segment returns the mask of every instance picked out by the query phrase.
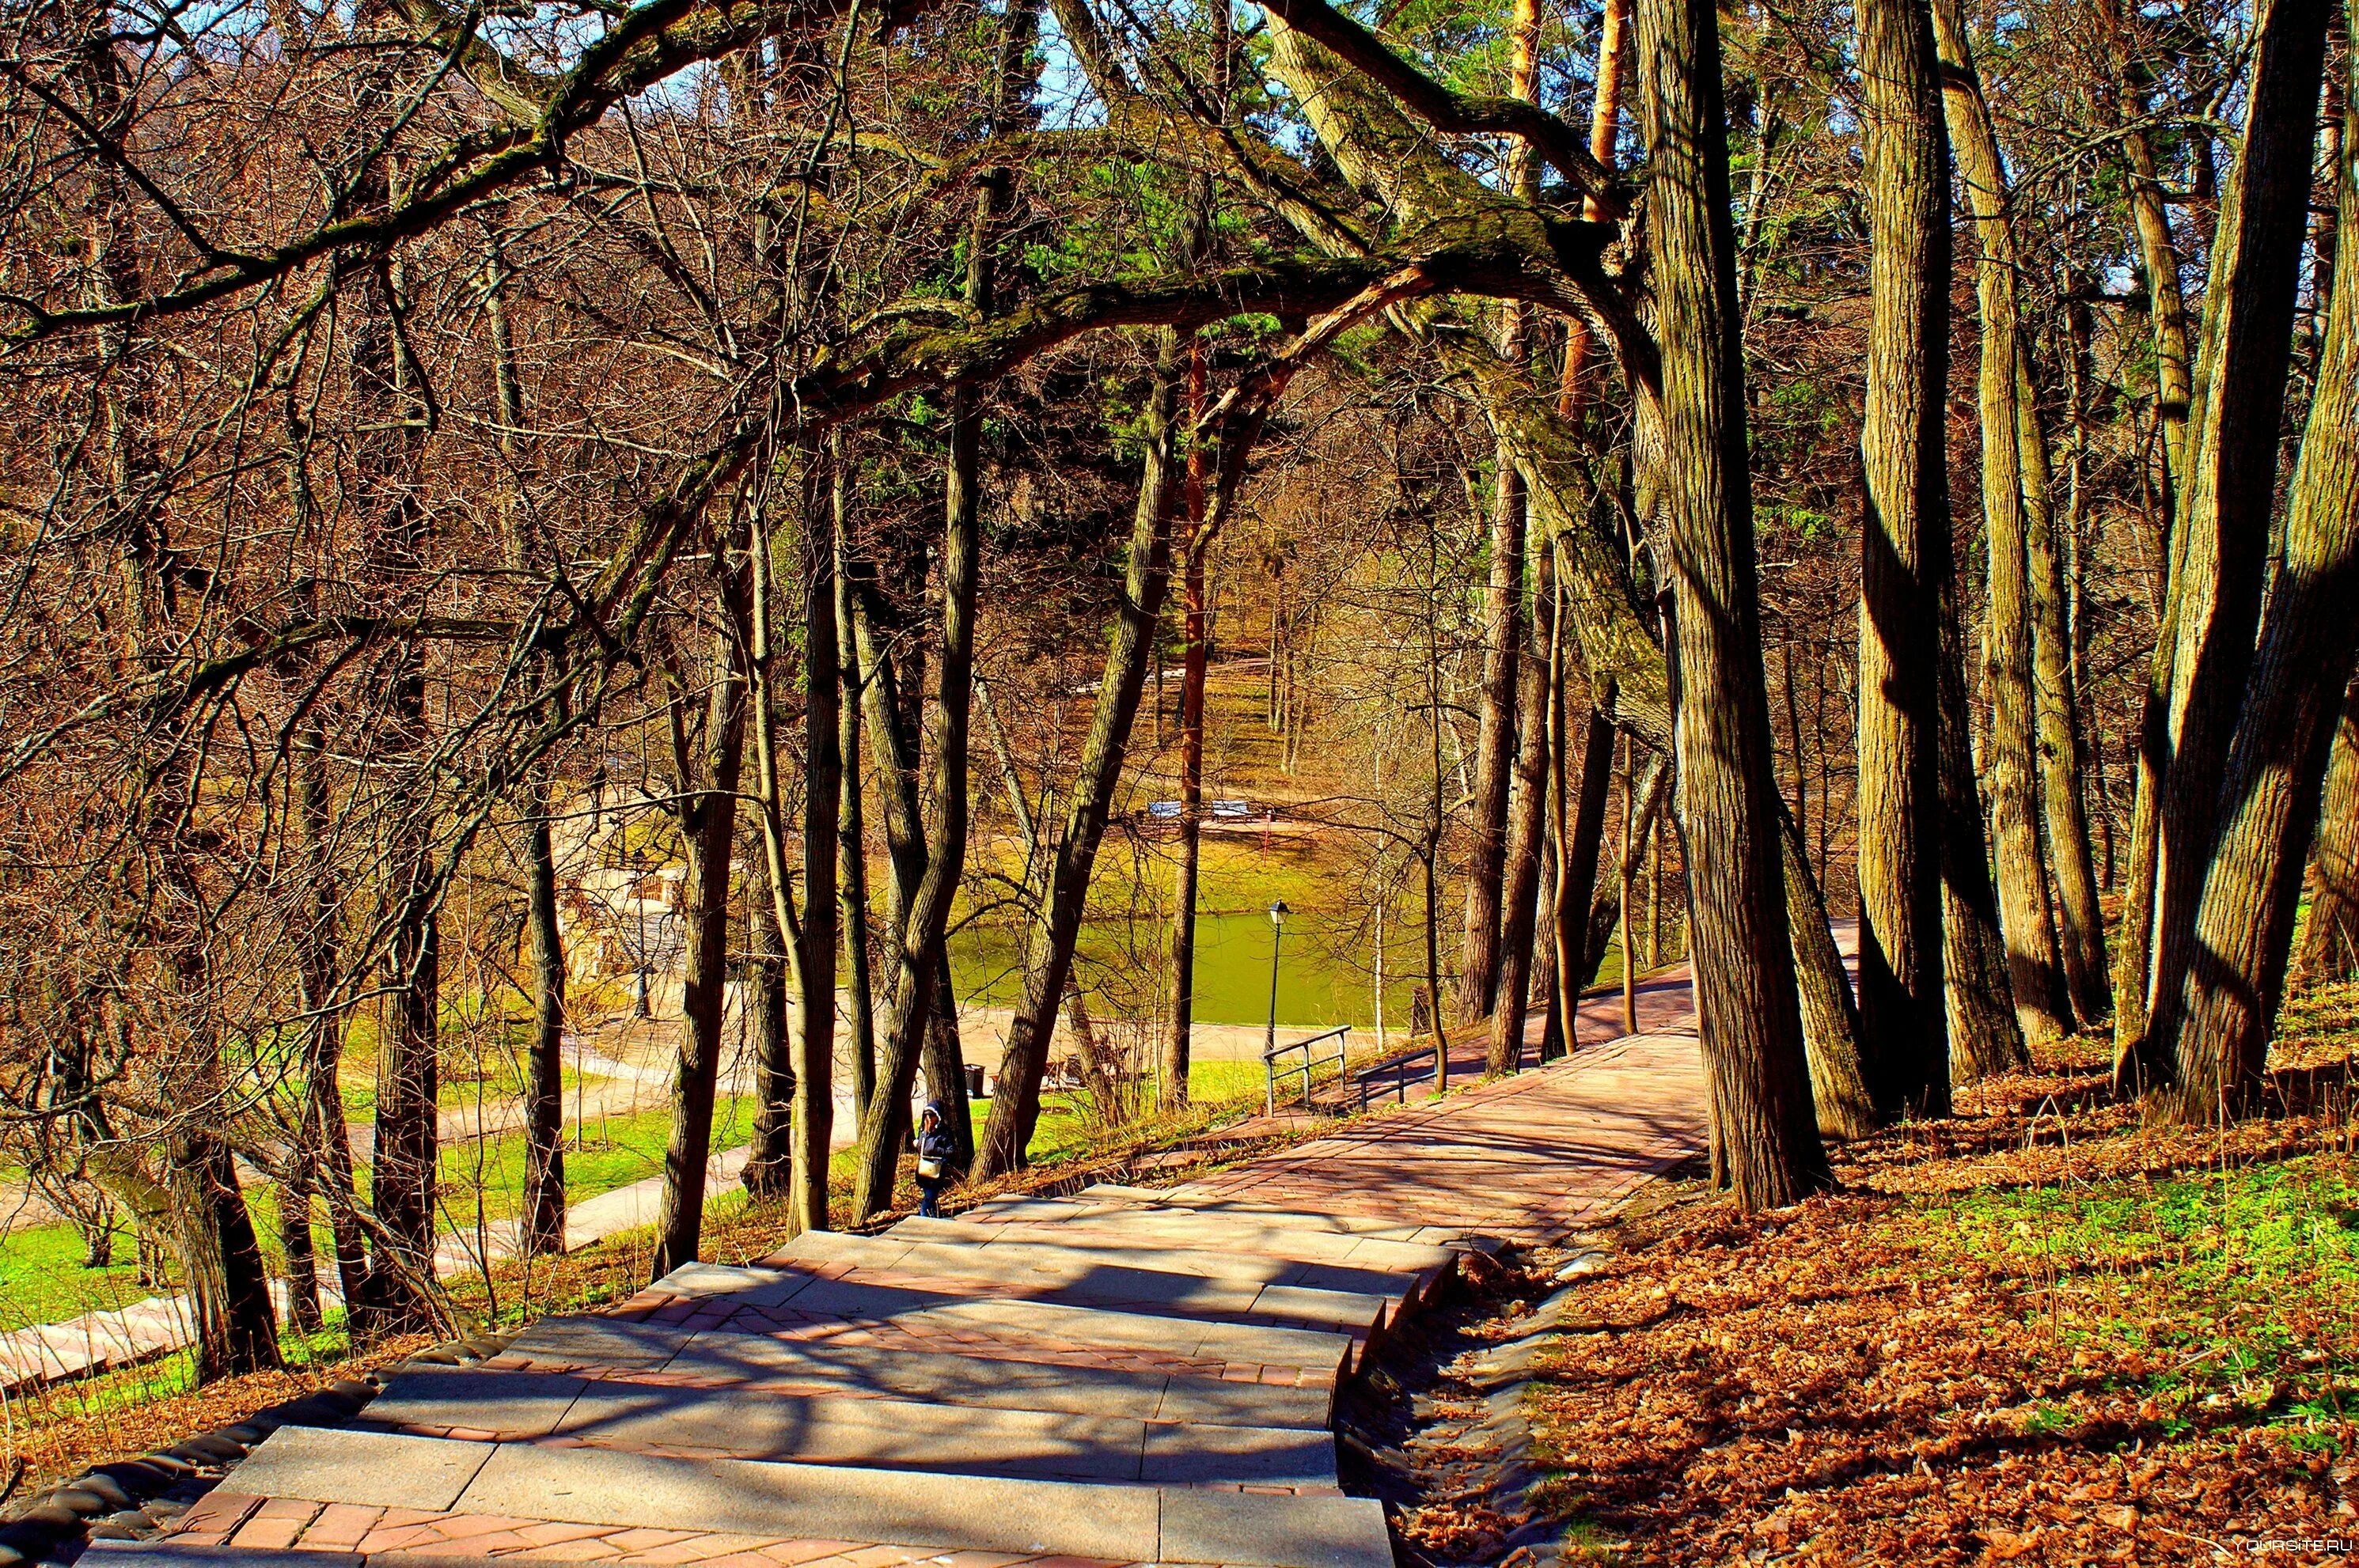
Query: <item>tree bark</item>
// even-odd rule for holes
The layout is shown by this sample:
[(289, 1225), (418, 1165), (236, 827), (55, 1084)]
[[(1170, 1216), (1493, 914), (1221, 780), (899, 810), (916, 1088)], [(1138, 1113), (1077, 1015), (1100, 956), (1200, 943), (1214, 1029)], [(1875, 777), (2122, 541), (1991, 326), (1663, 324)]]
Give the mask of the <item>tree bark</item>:
[(1977, 297), (1982, 330), (1978, 383), (1988, 595), (1982, 646), (1994, 713), (1988, 762), (2001, 927), (2006, 944), (2010, 986), (2021, 1033), (2033, 1044), (2060, 1040), (2071, 1032), (2050, 913), (2049, 890), (2039, 835), (2038, 706), (2033, 680), (2034, 647), (2025, 458), (2035, 445), (2044, 470), (2045, 443), (2024, 436), (2022, 346), (2017, 289), (2020, 264), (2010, 224), (2006, 177), (1973, 60), (1960, 0), (1936, 0), (1933, 10), (1941, 59), (1945, 105), (1978, 241)]
[(838, 904), (845, 971), (843, 1016), (849, 1047), (854, 1116), (863, 1117), (875, 1090), (876, 1070), (873, 977), (868, 937), (869, 893), (865, 849), (863, 705), (865, 682), (853, 616), (853, 597), (848, 568), (851, 541), (851, 467), (840, 431), (831, 433), (831, 480), (834, 501), (833, 570), (834, 612), (840, 679), (838, 753), (842, 775), (838, 820)]
[(1174, 909), (1170, 942), (1173, 979), (1171, 1015), (1160, 1065), (1160, 1103), (1168, 1110), (1189, 1103), (1192, 1057), (1195, 941), (1201, 852), (1204, 712), (1209, 653), (1205, 570), (1205, 492), (1207, 451), (1200, 430), (1207, 404), (1207, 351), (1201, 336), (1190, 336), (1186, 401), (1190, 428), (1199, 433), (1190, 448), (1185, 491), (1186, 536), (1181, 542), (1182, 671), (1180, 723), (1180, 819), (1174, 872)]
[(549, 773), (543, 768), (535, 772), (527, 824), (527, 920), (533, 983), (534, 1021), (526, 1108), (526, 1166), (520, 1235), (526, 1255), (561, 1253), (565, 1249), (567, 1194), (562, 1148), (562, 1051), (565, 1024), (566, 964), (558, 906), (558, 881), (550, 827)]
[[(2179, 1120), (2195, 1122), (2241, 1116), (2257, 1108), (2298, 909), (2302, 871), (2319, 814), (2321, 784), (2359, 638), (2359, 280), (2348, 267), (2334, 287), (2285, 527), (2283, 549), (2215, 808), (2219, 826), (2179, 992), (2158, 996), (2152, 1022), (2155, 1054), (2176, 1063), (2168, 1103)], [(2339, 209), (2346, 220), (2359, 223), (2359, 179), (2346, 160), (2338, 160)]]
[[(747, 873), (745, 897), (748, 971), (743, 1004), (755, 1059), (756, 1109), (746, 1161), (740, 1176), (747, 1194), (757, 1202), (787, 1197), (790, 1184), (795, 1076), (788, 1002), (789, 968), (786, 937), (780, 930), (766, 843)], [(748, 698), (756, 704), (768, 698), (757, 689)]]
[(1788, 1204), (1828, 1185), (1832, 1177), (1814, 1123), (1779, 860), (1778, 808), (1761, 650), (1720, 49), (1716, 8), (1707, 0), (1640, 0), (1638, 56), (1649, 147), (1649, 205), (1660, 322), (1664, 436), (1662, 510), (1672, 603), (1679, 813), (1690, 880), (1697, 1000), (1715, 1126), (1739, 1206), (1748, 1210)]
[(2028, 600), (2033, 630), (2033, 690), (2040, 785), (2064, 996), (2079, 1026), (2091, 1028), (2102, 1022), (2110, 1008), (2103, 915), (2086, 812), (2063, 554), (2058, 546), (2046, 433), (2037, 406), (2027, 335), (2018, 332), (2016, 405), (2022, 470), (2026, 478), (2026, 550)]
[(2009, 959), (1991, 872), (1980, 793), (1972, 754), (1972, 716), (1965, 677), (1966, 646), (1961, 601), (1963, 590), (1953, 576), (1942, 596), (1941, 731), (1940, 737), (1944, 835), (1942, 843), (1944, 976), (1953, 1083), (1964, 1084), (2029, 1065), (2029, 1056), (2010, 989)]
[(699, 755), (691, 756), (678, 708), (690, 700), (687, 693), (675, 695), (675, 752), (681, 795), (674, 807), (687, 850), (687, 868), (680, 896), (684, 927), (682, 1011), (671, 1096), (671, 1111), (650, 1277), (658, 1280), (697, 1259), (701, 1240), (713, 1110), (722, 1048), (730, 879), (746, 718), (745, 630), (750, 621), (748, 564), (733, 561), (724, 566), (721, 590), (730, 630), (715, 635)]
[(2298, 973), (2312, 982), (2359, 978), (2359, 679), (2348, 690), (2332, 746), (2321, 793), (2320, 826), (2308, 881), (2309, 913)]
[(211, 1130), (191, 1125), (170, 1139), (165, 1187), (195, 1325), (196, 1381), (201, 1384), (281, 1367), (275, 1316), (257, 1239), (239, 1185), (234, 1155), (227, 1142)]
[[(2305, 237), (2328, 6), (2323, 0), (2265, 0), (2256, 7), (2250, 104), (2243, 141), (2222, 199), (2206, 295), (2198, 409), (2190, 434), (2192, 456), (2179, 511), (2171, 673), (2165, 736), (2169, 761), (2161, 793), (2154, 884), (2155, 950), (2148, 1010), (2176, 1003), (2197, 950), (2196, 914), (2218, 836), (2223, 774), (2253, 661), (2269, 539), (2302, 244)], [(2176, 1024), (2156, 1018), (2137, 1059), (2149, 1084), (2166, 1081), (2175, 1066), (2164, 1044), (2176, 1037)]]
[(1856, 749), (1859, 765), (1857, 872), (1861, 903), (1860, 1034), (1871, 1093), (1884, 1116), (1948, 1111), (1949, 1051), (1941, 980), (1939, 732), (1939, 609), (1950, 547), (1944, 425), (1950, 279), (1949, 170), (1931, 20), (1924, 0), (1858, 0), (1857, 18), (1871, 239), (1872, 319), (1862, 449), (1869, 506), (1864, 523)]
[(1486, 1058), (1486, 1068), (1495, 1075), (1518, 1069), (1531, 995), (1542, 851), (1545, 843), (1547, 789), (1545, 708), (1549, 697), (1550, 651), (1555, 640), (1552, 555), (1543, 545), (1533, 552), (1532, 647), (1524, 652), (1522, 687), (1516, 706), (1521, 720), (1515, 762), (1515, 795), (1506, 856), (1503, 923), (1498, 946), (1499, 982)]
[(1177, 491), (1174, 438), (1182, 353), (1177, 332), (1164, 332), (1145, 419), (1146, 457), (1135, 510), (1120, 617), (1109, 647), (1092, 723), (1071, 793), (1062, 833), (1046, 860), (1047, 885), (1038, 891), (1025, 941), (1024, 991), (1010, 1025), (996, 1095), (977, 1155), (977, 1174), (987, 1178), (1022, 1168), (1038, 1112), (1039, 1087), (1060, 1000), (1066, 989), (1094, 861), (1117, 784), (1148, 663), (1169, 574), (1171, 520)]

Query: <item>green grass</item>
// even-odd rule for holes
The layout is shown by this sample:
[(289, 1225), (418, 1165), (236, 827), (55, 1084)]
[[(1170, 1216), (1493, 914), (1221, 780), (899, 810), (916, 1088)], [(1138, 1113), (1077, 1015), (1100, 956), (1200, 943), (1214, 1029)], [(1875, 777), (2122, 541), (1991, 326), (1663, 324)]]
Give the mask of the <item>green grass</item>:
[[(575, 1204), (660, 1173), (670, 1128), (670, 1111), (668, 1107), (594, 1119), (579, 1130), (583, 1146), (576, 1147), (574, 1128), (569, 1124), (564, 1156), (569, 1202)], [(440, 1183), (445, 1228), (472, 1227), (480, 1216), (492, 1219), (510, 1218), (520, 1211), (526, 1141), (517, 1134), (445, 1146), (440, 1154)], [(716, 1104), (712, 1145), (716, 1152), (736, 1147), (748, 1140), (758, 1101), (750, 1097), (724, 1097)]]
[(116, 1231), (114, 1257), (122, 1260), (117, 1266), (99, 1271), (82, 1268), (85, 1250), (81, 1232), (69, 1222), (10, 1229), (0, 1240), (0, 1333), (36, 1324), (63, 1321), (92, 1311), (111, 1310), (153, 1293), (137, 1283), (133, 1238), (126, 1227)]
[(1974, 1254), (2031, 1275), (2046, 1290), (2051, 1328), (2061, 1348), (2099, 1349), (2126, 1357), (2138, 1393), (2156, 1401), (2165, 1429), (2176, 1433), (2230, 1411), (2253, 1421), (2315, 1429), (2359, 1406), (2359, 1172), (2348, 1155), (2322, 1155), (2172, 1179), (1984, 1193), (1931, 1207), (1926, 1216), (1939, 1248)]

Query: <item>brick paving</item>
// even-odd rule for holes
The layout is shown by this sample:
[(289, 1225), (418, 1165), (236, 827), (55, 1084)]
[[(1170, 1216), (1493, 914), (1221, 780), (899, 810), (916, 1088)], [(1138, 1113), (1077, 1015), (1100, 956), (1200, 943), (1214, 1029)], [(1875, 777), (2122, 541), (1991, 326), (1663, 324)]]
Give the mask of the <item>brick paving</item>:
[[(479, 1368), (402, 1372), (352, 1429), (276, 1433), (158, 1545), (93, 1556), (113, 1568), (170, 1568), (174, 1553), (211, 1547), (258, 1568), (291, 1552), (451, 1560), (728, 1564), (728, 1568), (1108, 1568), (1160, 1562), (1250, 1568), (1386, 1568), (1393, 1557), (1379, 1505), (1339, 1494), (1326, 1419), (1334, 1387), (1385, 1315), (1414, 1310), (1434, 1278), (1432, 1246), (1554, 1241), (1598, 1218), (1644, 1180), (1702, 1148), (1704, 1090), (1683, 975), (1653, 979), (1641, 996), (1641, 1033), (1592, 1044), (1618, 1020), (1619, 997), (1592, 999), (1572, 1058), (1419, 1101), (1353, 1121), (1332, 1134), (1169, 1190), (1118, 1188), (979, 1206), (961, 1231), (897, 1227), (881, 1238), (810, 1238), (750, 1269), (690, 1265), (597, 1316), (545, 1321)], [(1273, 1281), (1319, 1278), (1382, 1281), (1380, 1294)], [(1057, 1444), (1100, 1441), (1134, 1446), (1061, 1459)], [(1158, 1245), (1187, 1251), (1163, 1272), (1150, 1267)]]

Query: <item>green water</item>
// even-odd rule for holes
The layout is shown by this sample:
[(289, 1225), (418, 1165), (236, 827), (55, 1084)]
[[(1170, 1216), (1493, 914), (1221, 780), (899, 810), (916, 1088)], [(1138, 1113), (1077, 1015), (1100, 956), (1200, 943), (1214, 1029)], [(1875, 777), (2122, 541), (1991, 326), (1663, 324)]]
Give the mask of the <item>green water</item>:
[[(1374, 1025), (1374, 943), (1370, 930), (1333, 917), (1306, 912), (1289, 917), (1277, 947), (1277, 1013), (1287, 1026)], [(1266, 914), (1201, 914), (1198, 919), (1194, 1017), (1209, 1023), (1260, 1024), (1269, 1015), (1273, 930)], [(1111, 1014), (1137, 1017), (1165, 1008), (1169, 979), (1169, 925), (1159, 920), (1086, 922), (1078, 945), (1081, 981), (1093, 1005)], [(953, 973), (962, 998), (981, 1004), (1013, 1005), (1020, 988), (1018, 934), (1008, 926), (976, 925), (954, 934), (951, 945)], [(1388, 1030), (1405, 1029), (1410, 1018), (1410, 994), (1422, 968), (1422, 934), (1415, 922), (1386, 922), (1385, 1021)]]

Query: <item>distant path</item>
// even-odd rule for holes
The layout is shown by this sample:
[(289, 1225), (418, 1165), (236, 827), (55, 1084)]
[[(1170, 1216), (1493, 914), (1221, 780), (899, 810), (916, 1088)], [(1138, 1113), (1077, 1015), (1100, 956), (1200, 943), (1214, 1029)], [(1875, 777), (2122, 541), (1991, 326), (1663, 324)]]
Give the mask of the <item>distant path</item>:
[[(1706, 1111), (1690, 974), (1684, 964), (1637, 983), (1637, 1034), (1623, 1034), (1620, 990), (1585, 998), (1579, 1008), (1578, 1045), (1570, 1057), (1352, 1124), (1347, 1130), (1174, 1189), (1193, 1201), (1370, 1216), (1399, 1222), (1454, 1226), (1524, 1243), (1554, 1241), (1610, 1212), (1637, 1185), (1704, 1149)], [(1461, 1026), (1451, 1053), (1453, 1083), (1471, 1084), (1484, 1070), (1488, 1038), (1475, 1026)], [(1536, 1051), (1545, 1019), (1536, 1013), (1527, 1025), (1527, 1047)]]

